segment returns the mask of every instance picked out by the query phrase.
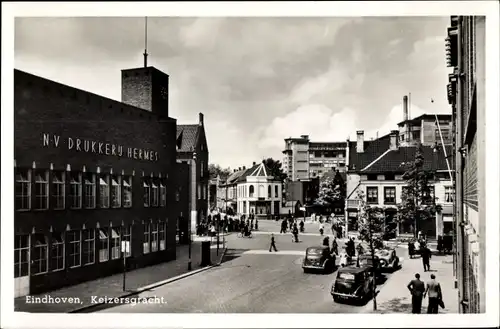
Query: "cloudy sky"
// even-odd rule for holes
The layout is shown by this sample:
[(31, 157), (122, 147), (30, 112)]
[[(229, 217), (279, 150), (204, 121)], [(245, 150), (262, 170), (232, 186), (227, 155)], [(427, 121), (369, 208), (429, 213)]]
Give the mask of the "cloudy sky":
[[(247, 165), (264, 157), (281, 158), (285, 138), (308, 134), (313, 141), (344, 141), (348, 138), (355, 139), (355, 130), (364, 130), (368, 138), (389, 133), (402, 118), (402, 97), (411, 92), (411, 117), (426, 113), (452, 113), (446, 99), (447, 69), (445, 61), (444, 40), (450, 17), (281, 18), (148, 18), (148, 63), (170, 75), (170, 115), (183, 124), (197, 122), (199, 112), (204, 112), (211, 163), (234, 167)], [(117, 100), (121, 98), (121, 69), (143, 66), (144, 34), (144, 18), (15, 18), (15, 68)]]

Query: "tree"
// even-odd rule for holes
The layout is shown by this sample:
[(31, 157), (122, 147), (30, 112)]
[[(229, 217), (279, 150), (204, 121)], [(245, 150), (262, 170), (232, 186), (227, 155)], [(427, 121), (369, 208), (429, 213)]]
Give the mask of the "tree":
[(418, 144), (416, 148), (415, 156), (414, 160), (407, 163), (403, 163), (402, 166), (407, 167), (406, 171), (403, 175), (403, 179), (407, 182), (402, 191), (402, 202), (397, 205), (400, 223), (411, 226), (415, 237), (417, 237), (418, 229), (422, 221), (428, 220), (434, 217), (436, 213), (441, 211), (443, 208), (435, 203), (436, 199), (434, 196), (432, 182), (435, 176), (434, 171), (424, 170), (424, 163), (425, 159), (423, 154), (422, 145)]
[(216, 179), (218, 175), (219, 176), (221, 180), (222, 181), (228, 180), (227, 179), (231, 173), (231, 169), (229, 167), (227, 168), (222, 168), (220, 165), (216, 164), (209, 164), (208, 168), (209, 174), (209, 178), (212, 179)]
[(341, 176), (338, 170), (333, 178), (328, 176), (320, 182), (320, 185), (318, 195), (314, 203), (317, 205), (324, 207), (329, 211), (334, 205), (343, 205), (345, 199), (346, 193), (345, 183)]
[(266, 166), (266, 167), (270, 169), (271, 173), (271, 176), (275, 176), (273, 177), (278, 180), (283, 181), (287, 178), (287, 174), (283, 172), (282, 165), (282, 164), (279, 160), (275, 160), (271, 158), (266, 158), (268, 159), (263, 160), (263, 162)]
[(377, 310), (377, 304), (376, 297), (377, 293), (376, 288), (377, 287), (376, 282), (378, 264), (375, 258), (375, 251), (383, 245), (382, 241), (379, 237), (375, 236), (375, 233), (379, 232), (384, 228), (385, 220), (384, 210), (379, 207), (372, 207), (366, 204), (366, 199), (363, 191), (359, 190), (357, 191), (359, 201), (358, 208), (358, 225), (359, 239), (368, 243), (370, 255), (371, 255), (372, 267), (373, 285), (372, 290), (373, 310)]

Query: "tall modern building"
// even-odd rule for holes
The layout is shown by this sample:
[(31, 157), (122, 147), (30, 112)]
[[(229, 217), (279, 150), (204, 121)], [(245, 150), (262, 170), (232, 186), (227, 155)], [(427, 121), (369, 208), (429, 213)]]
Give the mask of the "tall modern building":
[(486, 220), (485, 213), (486, 209), (485, 198), (485, 156), (486, 152), (485, 137), (485, 17), (475, 16), (452, 16), (446, 40), (446, 52), (448, 67), (453, 68), (453, 73), (449, 74), (448, 99), (453, 111), (454, 156), (457, 170), (455, 180), (456, 205), (455, 211), (456, 249), (456, 260), (455, 265), (459, 294), (459, 309), (461, 313), (485, 313), (485, 232)]
[(345, 171), (346, 161), (346, 152), (347, 146), (346, 142), (311, 142), (308, 135), (303, 135), (299, 138), (291, 138), (285, 139), (285, 146), (283, 162), (284, 172), (287, 174), (290, 181), (308, 181), (312, 179), (321, 177), (327, 172), (333, 170)]

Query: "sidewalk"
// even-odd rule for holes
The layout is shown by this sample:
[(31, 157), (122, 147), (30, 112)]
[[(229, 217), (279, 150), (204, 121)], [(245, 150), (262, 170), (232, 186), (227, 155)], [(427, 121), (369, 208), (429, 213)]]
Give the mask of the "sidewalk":
[[(410, 280), (414, 279), (414, 274), (419, 273), (422, 281), (427, 282), (430, 278), (431, 273), (435, 275), (442, 288), (443, 300), (445, 305), (444, 309), (440, 308), (438, 313), (445, 314), (458, 314), (458, 292), (454, 287), (453, 264), (453, 256), (433, 256), (430, 263), (431, 272), (424, 272), (421, 258), (405, 259), (402, 263), (402, 268), (390, 275), (386, 283), (380, 287), (380, 291), (377, 297), (377, 311), (373, 311), (373, 301), (370, 301), (365, 307), (365, 313), (376, 313), (380, 314), (391, 313), (406, 313), (411, 314), (411, 296), (407, 286)], [(427, 313), (428, 298), (424, 298), (422, 305), (422, 313)]]
[[(40, 297), (49, 296), (55, 298), (71, 297), (80, 299), (80, 303), (45, 303), (35, 304), (26, 302), (26, 297), (19, 297), (14, 300), (14, 308), (16, 312), (53, 313), (65, 313), (74, 312), (88, 307), (92, 305), (92, 296), (103, 297), (121, 297), (131, 295), (143, 290), (149, 286), (162, 281), (180, 276), (184, 274), (187, 276), (191, 273), (194, 274), (210, 267), (200, 267), (201, 257), (201, 242), (194, 242), (192, 245), (192, 271), (188, 272), (188, 245), (177, 245), (177, 259), (163, 263), (130, 271), (126, 273), (126, 285), (127, 291), (123, 293), (123, 274), (121, 273), (57, 290), (39, 295), (33, 295), (33, 297)], [(216, 249), (211, 248), (211, 260), (212, 264), (216, 264), (220, 262), (224, 253), (224, 249), (221, 244), (218, 257)]]

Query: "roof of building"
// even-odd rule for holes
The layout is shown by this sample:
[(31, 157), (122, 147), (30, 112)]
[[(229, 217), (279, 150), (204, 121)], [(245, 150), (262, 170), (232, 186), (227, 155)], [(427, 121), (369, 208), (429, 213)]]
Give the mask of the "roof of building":
[(202, 126), (198, 124), (191, 124), (189, 125), (177, 125), (176, 139), (177, 141), (177, 152), (192, 152), (195, 150), (199, 131)]
[[(350, 142), (349, 159), (349, 171), (354, 172), (370, 173), (403, 172), (407, 171), (403, 164), (414, 161), (417, 148), (416, 146), (399, 146), (397, 150), (390, 150), (390, 136), (386, 135), (376, 140), (365, 142), (365, 148), (363, 153), (356, 153), (356, 142)], [(442, 146), (434, 147), (423, 145), (422, 149), (424, 160), (423, 170), (447, 170), (447, 165), (446, 160)], [(452, 153), (452, 146), (448, 145), (446, 148), (446, 153), (449, 157)], [(449, 159), (451, 170), (453, 167), (453, 162)]]
[(438, 117), (438, 119), (444, 120), (448, 119), (451, 120), (452, 118), (452, 114), (423, 114), (419, 116), (412, 119), (402, 121), (398, 123), (398, 126), (403, 124), (408, 121), (413, 122), (418, 122), (424, 119), (435, 119), (435, 116), (437, 115)]

